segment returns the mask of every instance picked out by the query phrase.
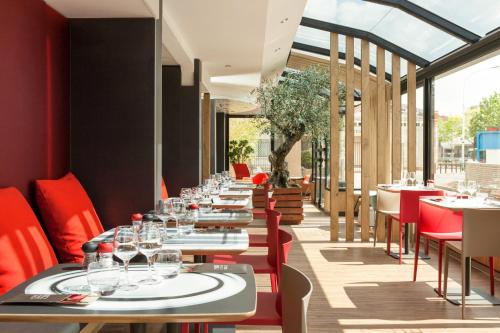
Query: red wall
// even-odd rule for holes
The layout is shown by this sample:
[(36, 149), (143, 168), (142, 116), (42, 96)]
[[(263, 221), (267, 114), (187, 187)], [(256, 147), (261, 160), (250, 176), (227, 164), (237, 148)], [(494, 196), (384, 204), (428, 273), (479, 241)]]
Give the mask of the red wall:
[(31, 197), (30, 189), (33, 180), (43, 178), (58, 178), (69, 169), (69, 36), (67, 20), (49, 7), (41, 0), (1, 0), (0, 5), (0, 187), (17, 186), (26, 196)]

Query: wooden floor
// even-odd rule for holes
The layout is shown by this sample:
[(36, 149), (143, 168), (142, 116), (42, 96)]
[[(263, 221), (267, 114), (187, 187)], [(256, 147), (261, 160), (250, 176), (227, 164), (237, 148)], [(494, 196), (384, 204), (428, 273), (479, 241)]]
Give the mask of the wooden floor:
[[(412, 282), (413, 261), (406, 261), (401, 265), (394, 259), (385, 255), (382, 243), (375, 249), (371, 243), (354, 242), (350, 243), (341, 242), (335, 243), (329, 242), (329, 218), (313, 206), (305, 204), (306, 218), (301, 225), (284, 228), (292, 231), (295, 241), (289, 260), (290, 264), (306, 273), (314, 283), (314, 290), (311, 300), (308, 315), (310, 333), (331, 332), (404, 332), (408, 333), (425, 332), (500, 332), (500, 306), (474, 307), (465, 309), (467, 320), (460, 320), (460, 308), (438, 297), (432, 289), (437, 286), (437, 263), (436, 254), (431, 250), (431, 260), (420, 261), (417, 282)], [(472, 287), (488, 288), (488, 276), (473, 269)], [(458, 262), (452, 261), (450, 268), (450, 288), (458, 288), (459, 275)], [(267, 333), (282, 332), (278, 329), (262, 327), (257, 328), (240, 326), (237, 333), (263, 332)], [(260, 290), (270, 290), (268, 278), (260, 275), (257, 281)], [(125, 327), (109, 326), (102, 331), (109, 332), (126, 332)], [(252, 228), (249, 232), (264, 232), (263, 228)], [(496, 286), (500, 294), (500, 282)]]

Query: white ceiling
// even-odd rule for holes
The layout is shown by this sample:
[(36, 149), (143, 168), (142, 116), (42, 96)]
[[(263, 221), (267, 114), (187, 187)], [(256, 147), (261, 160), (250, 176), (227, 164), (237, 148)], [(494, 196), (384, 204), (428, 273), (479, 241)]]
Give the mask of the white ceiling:
[[(224, 98), (251, 101), (250, 91), (256, 87), (262, 78), (281, 73), (284, 67), (307, 0), (164, 0), (163, 23), (163, 42), (164, 46), (163, 61), (167, 64), (179, 64), (182, 68), (182, 84), (192, 85), (194, 68), (192, 59), (199, 58), (202, 62), (202, 73), (203, 87), (210, 92), (213, 98)], [(65, 16), (70, 18), (97, 17), (158, 17), (158, 0), (44, 0), (52, 7)]]

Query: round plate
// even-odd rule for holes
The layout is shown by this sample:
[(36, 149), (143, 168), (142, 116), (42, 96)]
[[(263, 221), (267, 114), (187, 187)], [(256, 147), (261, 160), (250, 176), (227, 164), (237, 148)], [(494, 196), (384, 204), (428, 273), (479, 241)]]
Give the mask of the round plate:
[[(161, 284), (153, 285), (142, 285), (135, 291), (122, 291), (118, 290), (112, 295), (102, 297), (84, 308), (88, 310), (101, 310), (128, 311), (147, 310), (191, 306), (208, 303), (230, 297), (242, 291), (246, 285), (245, 280), (236, 274), (204, 273), (182, 273), (175, 278), (162, 280)], [(54, 275), (35, 281), (26, 288), (25, 293), (30, 294), (55, 294), (64, 293), (68, 286), (82, 285), (87, 284), (86, 271), (72, 271)], [(147, 272), (142, 269), (131, 269), (129, 273), (131, 282), (143, 279)]]

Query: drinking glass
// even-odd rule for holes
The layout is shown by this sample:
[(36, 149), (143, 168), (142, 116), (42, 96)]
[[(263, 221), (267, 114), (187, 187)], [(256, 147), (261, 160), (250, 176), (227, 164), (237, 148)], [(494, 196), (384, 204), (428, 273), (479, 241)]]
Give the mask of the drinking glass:
[(198, 204), (198, 206), (200, 213), (210, 213), (212, 210), (212, 201), (209, 196), (208, 198), (204, 197), (203, 200), (202, 198)]
[(113, 242), (113, 254), (117, 257), (123, 261), (124, 266), (125, 278), (125, 284), (120, 284), (119, 289), (122, 290), (129, 291), (137, 289), (138, 285), (130, 283), (129, 276), (129, 264), (130, 260), (138, 254), (137, 234), (134, 230), (134, 226), (118, 226), (115, 231)]
[(160, 250), (162, 246), (161, 237), (161, 233), (159, 229), (153, 222), (148, 222), (143, 224), (138, 235), (138, 240), (139, 250), (142, 254), (146, 256), (148, 265), (148, 277), (140, 281), (138, 283), (149, 285), (156, 284), (160, 282), (160, 281), (154, 278), (152, 271), (152, 257)]
[(156, 273), (165, 279), (169, 279), (174, 278), (179, 274), (182, 264), (182, 254), (180, 250), (176, 249), (161, 249), (156, 255), (156, 259), (154, 265)]
[(408, 172), (408, 178), (410, 182), (409, 186), (414, 186), (417, 184), (415, 183), (416, 177), (416, 173), (414, 172)]
[(457, 192), (461, 195), (465, 192), (466, 188), (465, 186), (465, 182), (462, 180), (458, 180), (457, 183)]
[(401, 184), (402, 186), (406, 186), (407, 184), (408, 177), (408, 173), (407, 171), (403, 171), (402, 173), (401, 180)]
[(192, 194), (191, 188), (181, 188), (180, 195), (180, 196), (184, 201), (188, 200), (188, 202), (191, 198)]
[(118, 287), (120, 280), (120, 265), (114, 261), (110, 263), (93, 262), (88, 265), (87, 272), (87, 279), (91, 292), (100, 296), (108, 296), (113, 294)]
[(477, 182), (475, 181), (469, 181), (467, 182), (466, 191), (471, 195), (469, 196), (474, 197), (478, 189)]
[(178, 217), (178, 228), (179, 232), (181, 235), (185, 235), (189, 234), (193, 231), (195, 222), (195, 220), (194, 216), (190, 213), (185, 214)]
[(172, 215), (177, 216), (177, 217), (185, 213), (186, 205), (183, 199), (179, 198), (172, 198), (171, 202), (172, 206)]

